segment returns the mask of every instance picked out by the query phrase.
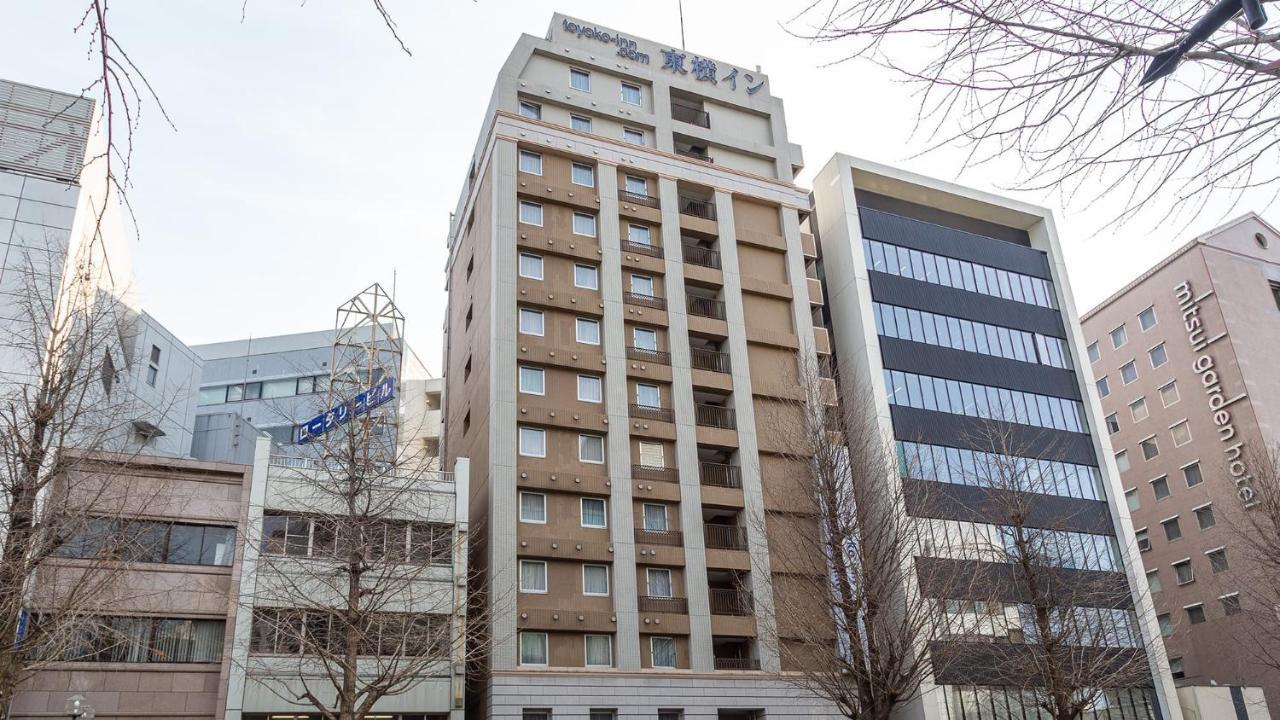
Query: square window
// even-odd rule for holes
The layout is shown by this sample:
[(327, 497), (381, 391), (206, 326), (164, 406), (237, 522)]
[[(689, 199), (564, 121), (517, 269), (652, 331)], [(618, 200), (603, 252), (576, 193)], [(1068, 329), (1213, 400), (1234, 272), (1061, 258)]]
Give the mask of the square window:
[(629, 175), (625, 175), (624, 188), (626, 192), (635, 195), (648, 196), (647, 178)]
[(1166, 540), (1170, 542), (1178, 540), (1182, 537), (1179, 520), (1176, 516), (1160, 522), (1165, 532)]
[(1100, 351), (1097, 341), (1091, 343), (1086, 347), (1088, 357), (1091, 363), (1096, 363), (1100, 358)]
[(545, 524), (547, 519), (547, 507), (546, 496), (540, 493), (520, 492), (520, 522)]
[(664, 448), (663, 444), (659, 442), (638, 441), (638, 452), (640, 463), (643, 467), (654, 468), (665, 468)]
[(1140, 510), (1141, 502), (1136, 488), (1124, 491), (1127, 506), (1130, 512)]
[(1184, 560), (1172, 564), (1175, 571), (1175, 577), (1178, 585), (1185, 585), (1194, 582), (1195, 578), (1194, 571), (1189, 560)]
[(577, 342), (585, 344), (596, 345), (600, 345), (600, 326), (598, 320), (586, 318), (576, 318), (576, 338)]
[(577, 375), (577, 397), (579, 401), (595, 403), (602, 403), (602, 378), (590, 375)]
[(590, 667), (609, 667), (613, 666), (612, 655), (611, 635), (585, 635), (585, 666)]
[(526, 150), (519, 150), (519, 171), (540, 176), (543, 171), (543, 158), (541, 154)]
[(1204, 609), (1202, 604), (1197, 604), (1185, 608), (1189, 622), (1193, 625), (1204, 623), (1206, 620)]
[(634, 328), (633, 332), (634, 346), (638, 349), (653, 351), (658, 351), (657, 331), (649, 328)]
[(624, 141), (634, 144), (645, 146), (645, 135), (643, 131), (630, 128), (624, 128), (623, 133), (623, 137)]
[(1163, 637), (1168, 637), (1172, 636), (1174, 632), (1174, 628), (1170, 614), (1166, 613), (1161, 613), (1157, 618), (1161, 633)]
[(519, 114), (528, 118), (540, 120), (541, 118), (541, 106), (536, 103), (525, 101), (521, 101), (519, 104)]
[(573, 234), (591, 237), (596, 237), (596, 216), (588, 213), (576, 212), (573, 215)]
[(541, 395), (545, 395), (545, 372), (543, 368), (524, 366), (519, 367), (519, 392), (524, 394)]
[(1210, 529), (1216, 525), (1216, 520), (1212, 505), (1205, 505), (1194, 510), (1197, 518), (1198, 527), (1202, 530)]
[(1223, 595), (1219, 599), (1225, 615), (1230, 616), (1236, 615), (1241, 613), (1242, 609), (1240, 601), (1240, 596), (1237, 594)]
[(1150, 482), (1157, 501), (1162, 500), (1170, 496), (1171, 492), (1168, 484), (1167, 477), (1162, 476)]
[(1141, 329), (1145, 332), (1153, 327), (1157, 324), (1157, 317), (1153, 306), (1145, 309), (1138, 314)]
[(598, 290), (599, 286), (598, 281), (598, 267), (589, 264), (575, 263), (574, 282), (576, 287), (593, 290)]
[(523, 456), (541, 458), (546, 456), (546, 434), (544, 429), (521, 426), (518, 434), (519, 446), (519, 454)]
[(629, 83), (623, 82), (621, 85), (621, 101), (626, 104), (638, 106), (642, 105), (642, 92), (641, 87)]
[(1107, 376), (1103, 376), (1096, 381), (1096, 387), (1099, 394), (1100, 398), (1104, 398), (1110, 395), (1109, 383)]
[(630, 292), (633, 294), (642, 295), (650, 297), (655, 297), (654, 279), (649, 276), (636, 274), (632, 273), (630, 277)]
[(1180, 398), (1176, 383), (1176, 381), (1172, 381), (1159, 388), (1159, 391), (1164, 407), (1168, 407), (1178, 402)]
[(520, 201), (519, 218), (521, 223), (537, 226), (543, 226), (543, 206), (539, 203), (523, 200)]
[(546, 561), (528, 560), (520, 560), (519, 581), (520, 591), (526, 593), (547, 593), (547, 565)]
[(1213, 574), (1219, 574), (1228, 570), (1229, 566), (1225, 548), (1221, 548), (1205, 553), (1210, 562), (1211, 568)]
[(1148, 582), (1149, 591), (1154, 594), (1162, 591), (1162, 585), (1159, 576), (1159, 570), (1151, 570), (1146, 573), (1146, 577)]
[(651, 230), (648, 226), (635, 224), (628, 224), (628, 235), (627, 240), (634, 244), (652, 247), (651, 236)]
[(605, 462), (604, 440), (603, 436), (583, 434), (579, 434), (579, 460), (585, 463), (600, 464)]
[(1106, 424), (1109, 434), (1115, 434), (1119, 432), (1120, 428), (1116, 413), (1113, 413), (1105, 417)]
[(521, 252), (519, 255), (519, 275), (522, 277), (539, 280), (544, 280), (544, 258), (539, 255), (531, 253)]
[[(656, 637), (650, 637), (651, 649), (651, 666), (657, 668), (675, 668), (677, 663), (675, 642), (673, 637)], [(658, 715), (658, 720), (681, 720), (683, 712), (676, 710), (659, 710)]]
[(583, 565), (583, 594), (589, 596), (609, 596), (609, 571), (607, 565)]
[(642, 505), (643, 519), (643, 529), (651, 531), (660, 531), (664, 532), (668, 530), (667, 508), (664, 504), (646, 503)]
[(519, 312), (519, 329), (520, 333), (539, 336), (544, 335), (544, 315), (542, 311), (529, 309), (525, 308), (521, 308)]
[[(520, 648), (520, 664), (525, 665), (548, 665), (548, 636), (546, 632), (520, 632), (519, 640)], [(540, 714), (542, 718), (548, 718), (550, 713), (545, 711)], [(525, 717), (529, 718), (529, 712), (525, 711)], [(539, 713), (535, 712), (534, 717), (538, 717)]]
[(591, 87), (591, 74), (587, 71), (576, 68), (570, 68), (570, 83), (572, 88), (590, 93)]
[(649, 597), (664, 598), (673, 598), (672, 574), (669, 569), (661, 568), (648, 568), (646, 571), (646, 592)]
[(590, 132), (592, 128), (592, 120), (588, 117), (577, 115), (571, 115), (571, 127), (573, 130), (585, 132)]
[(1152, 368), (1157, 368), (1167, 363), (1168, 361), (1164, 343), (1161, 343), (1149, 349), (1148, 354)]
[(1137, 380), (1138, 374), (1136, 368), (1136, 364), (1133, 360), (1120, 367), (1120, 371), (1123, 384), (1127, 385)]
[(1134, 422), (1138, 422), (1145, 419), (1150, 415), (1144, 398), (1138, 398), (1129, 405), (1131, 416)]
[(1156, 437), (1152, 436), (1140, 441), (1140, 446), (1144, 459), (1148, 461), (1152, 460), (1160, 454)]
[(1114, 349), (1119, 349), (1127, 343), (1127, 334), (1125, 326), (1121, 325), (1110, 332), (1110, 337), (1112, 345)]
[(594, 187), (594, 166), (587, 164), (574, 162), (571, 167), (571, 182), (577, 185), (589, 187)]
[(1128, 459), (1127, 450), (1122, 450), (1114, 454), (1115, 460), (1119, 472), (1127, 472), (1130, 468), (1130, 464)]
[(636, 389), (636, 403), (639, 407), (660, 409), (662, 407), (661, 402), (661, 395), (659, 387), (655, 385), (643, 384), (637, 384)]
[(244, 385), (243, 396), (243, 400), (259, 400), (262, 396), (262, 382), (251, 382)]
[(1184, 420), (1171, 426), (1170, 431), (1175, 447), (1180, 447), (1189, 443), (1192, 439), (1188, 421)]

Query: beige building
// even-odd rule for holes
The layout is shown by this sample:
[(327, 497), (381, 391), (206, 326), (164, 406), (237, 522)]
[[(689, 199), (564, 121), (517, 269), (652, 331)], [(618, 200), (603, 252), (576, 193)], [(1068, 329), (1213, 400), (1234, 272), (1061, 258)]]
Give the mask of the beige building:
[(781, 399), (804, 397), (796, 379), (797, 355), (812, 359), (830, 351), (825, 329), (813, 325), (821, 290), (808, 273), (816, 254), (813, 239), (799, 229), (809, 198), (792, 181), (803, 160), (788, 138), (781, 102), (762, 73), (555, 14), (545, 37), (521, 36), (499, 75), (451, 228), (445, 366), (445, 464), (471, 457), (474, 562), (487, 600), (491, 650), (472, 708), (483, 717), (801, 718), (827, 715), (831, 710), (785, 683), (769, 620), (775, 589), (770, 540), (753, 518), (771, 510), (769, 485), (795, 470), (780, 461), (774, 439), (758, 430), (758, 419)]
[(1280, 440), (1280, 383), (1275, 382), (1276, 348), (1280, 346), (1280, 231), (1250, 213), (1190, 241), (1085, 315), (1084, 328), (1089, 354), (1146, 573), (1175, 679), (1182, 685), (1260, 685), (1271, 705), (1280, 702), (1280, 674), (1266, 671), (1252, 658), (1247, 624), (1237, 614), (1252, 601), (1243, 583), (1245, 562), (1232, 538), (1232, 522), (1252, 501), (1250, 455)]

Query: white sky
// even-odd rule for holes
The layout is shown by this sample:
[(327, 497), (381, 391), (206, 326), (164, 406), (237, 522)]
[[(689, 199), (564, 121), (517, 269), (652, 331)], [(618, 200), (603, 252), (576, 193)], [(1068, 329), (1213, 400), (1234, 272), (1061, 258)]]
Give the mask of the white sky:
[[(117, 0), (111, 6), (113, 32), (159, 94), (179, 131), (169, 130), (152, 103), (144, 106), (135, 152), (132, 201), (142, 231), (133, 255), (145, 307), (188, 344), (329, 328), (337, 305), (373, 281), (396, 285), (411, 344), (433, 370), (439, 370), (447, 223), (499, 68), (519, 34), (543, 35), (555, 10), (658, 42), (679, 43), (677, 0), (639, 3), (523, 0), (388, 0), (414, 57), (401, 53), (368, 0), (250, 0), (242, 23), (239, 0)], [(772, 92), (785, 99), (791, 140), (802, 144), (808, 168), (799, 181), (804, 185), (836, 150), (1007, 194), (1016, 164), (957, 174), (962, 154), (946, 150), (915, 158), (927, 141), (910, 135), (919, 108), (910, 90), (869, 64), (824, 65), (839, 56), (838, 46), (816, 46), (788, 35), (780, 24), (808, 0), (753, 2), (686, 0), (685, 21), (688, 51), (769, 73)], [(1097, 231), (1107, 207), (1063, 209), (1056, 198), (1025, 194), (1018, 197), (1055, 208), (1078, 304), (1083, 312), (1186, 240), (1247, 209), (1218, 202), (1188, 224), (1152, 226), (1165, 215), (1159, 209), (1117, 230)], [(94, 77), (84, 33), (72, 34), (85, 0), (0, 0), (0, 77), (74, 93)]]

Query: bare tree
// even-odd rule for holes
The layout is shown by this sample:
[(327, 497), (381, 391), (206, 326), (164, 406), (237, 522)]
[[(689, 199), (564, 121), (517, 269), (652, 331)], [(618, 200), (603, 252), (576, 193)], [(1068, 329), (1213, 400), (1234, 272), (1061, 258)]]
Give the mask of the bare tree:
[(939, 145), (954, 143), (967, 148), (972, 165), (1011, 155), (1022, 161), (1023, 172), (1013, 186), (1034, 189), (1062, 188), (1070, 197), (1080, 190), (1089, 200), (1116, 193), (1127, 198), (1127, 215), (1153, 200), (1168, 200), (1192, 212), (1217, 190), (1236, 198), (1253, 187), (1276, 190), (1280, 163), (1280, 115), (1274, 111), (1280, 91), (1280, 31), (1251, 31), (1242, 20), (1228, 22), (1206, 42), (1186, 53), (1183, 67), (1172, 77), (1145, 87), (1138, 82), (1154, 56), (1175, 46), (1211, 4), (1174, 0), (1143, 3), (1060, 0), (1027, 3), (996, 0), (815, 0), (789, 23), (793, 33), (824, 43), (839, 43), (839, 58), (871, 60), (920, 87), (920, 131)]
[[(1238, 496), (1242, 504), (1238, 509), (1221, 512), (1230, 531), (1239, 562), (1233, 562), (1231, 569), (1238, 579), (1233, 589), (1240, 592), (1238, 609), (1246, 622), (1232, 623), (1239, 631), (1234, 637), (1251, 659), (1272, 671), (1280, 672), (1280, 445), (1261, 445), (1240, 457), (1252, 481), (1242, 486)], [(1230, 468), (1225, 468), (1228, 477), (1233, 476)]]

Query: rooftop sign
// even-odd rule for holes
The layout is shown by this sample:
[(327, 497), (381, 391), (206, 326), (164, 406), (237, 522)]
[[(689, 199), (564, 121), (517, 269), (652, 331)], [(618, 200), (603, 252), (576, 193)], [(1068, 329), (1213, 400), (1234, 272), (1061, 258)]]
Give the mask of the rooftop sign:
[(302, 424), (295, 429), (294, 444), (305, 444), (354, 418), (362, 416), (370, 410), (383, 404), (395, 397), (395, 377), (387, 377), (372, 387), (359, 393), (352, 401), (342, 403)]

